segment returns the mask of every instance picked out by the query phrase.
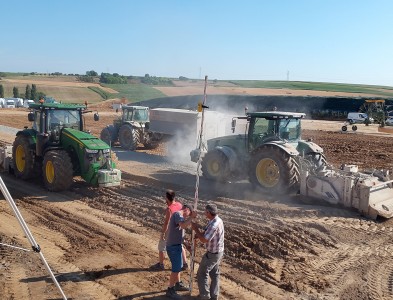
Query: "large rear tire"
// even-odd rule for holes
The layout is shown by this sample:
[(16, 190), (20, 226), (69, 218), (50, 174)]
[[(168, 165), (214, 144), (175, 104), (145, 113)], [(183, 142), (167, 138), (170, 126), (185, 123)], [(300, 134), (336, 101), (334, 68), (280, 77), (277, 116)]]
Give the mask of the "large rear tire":
[(284, 151), (277, 147), (271, 146), (267, 146), (259, 149), (252, 157), (250, 161), (249, 172), (249, 180), (255, 188), (269, 194), (284, 194), (292, 192), (298, 188), (299, 182), (299, 166), (294, 158)]
[(225, 181), (229, 179), (230, 173), (228, 158), (220, 151), (215, 150), (206, 153), (201, 163), (201, 167), (202, 173), (205, 178), (217, 181), (221, 181), (221, 182)]
[(44, 157), (43, 166), (43, 176), (45, 187), (50, 191), (56, 192), (65, 190), (69, 189), (73, 182), (73, 167), (70, 156), (68, 154), (65, 150), (54, 150), (46, 153)]
[(30, 147), (30, 144), (27, 136), (21, 135), (16, 137), (16, 138), (13, 144), (12, 154), (14, 165), (14, 173), (16, 177), (26, 180), (34, 177), (39, 175), (39, 169), (38, 171), (34, 162), (34, 153)]
[(121, 147), (127, 150), (135, 151), (136, 150), (140, 140), (139, 136), (139, 132), (129, 124), (125, 124), (120, 127), (119, 134), (119, 140)]
[(109, 125), (102, 129), (100, 136), (101, 141), (102, 140), (109, 145), (112, 146), (117, 140), (118, 139), (116, 130), (114, 126), (113, 125)]

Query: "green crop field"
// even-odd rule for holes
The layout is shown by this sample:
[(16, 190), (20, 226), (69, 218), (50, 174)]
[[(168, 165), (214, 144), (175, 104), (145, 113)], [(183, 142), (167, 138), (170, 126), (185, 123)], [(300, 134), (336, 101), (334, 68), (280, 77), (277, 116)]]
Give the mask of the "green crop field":
[(269, 81), (247, 80), (232, 80), (230, 82), (239, 86), (247, 88), (268, 88), (281, 89), (306, 90), (322, 91), (337, 92), (358, 93), (373, 94), (382, 96), (393, 97), (393, 87), (369, 85), (347, 84), (333, 83), (311, 82), (285, 81)]
[(108, 98), (120, 98), (124, 97), (130, 102), (137, 102), (166, 96), (166, 95), (150, 86), (144, 84), (140, 84), (136, 83), (137, 84), (106, 84), (102, 86), (108, 87), (119, 92), (116, 94), (112, 94), (113, 97)]

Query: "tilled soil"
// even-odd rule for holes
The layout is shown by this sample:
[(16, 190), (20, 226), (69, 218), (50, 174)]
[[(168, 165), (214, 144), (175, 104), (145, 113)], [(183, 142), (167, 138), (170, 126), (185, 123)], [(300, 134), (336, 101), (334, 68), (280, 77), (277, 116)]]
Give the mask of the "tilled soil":
[[(215, 184), (200, 178), (198, 206), (200, 210), (209, 202), (216, 202), (225, 225), (225, 256), (222, 266), (222, 299), (391, 299), (393, 295), (393, 220), (368, 220), (351, 210), (320, 203), (304, 203), (295, 196), (271, 197), (255, 194), (247, 181)], [(56, 275), (62, 289), (69, 299), (165, 299), (170, 263), (166, 261), (167, 271), (159, 272), (149, 270), (149, 266), (157, 262), (157, 241), (162, 222), (165, 205), (163, 196), (167, 188), (175, 189), (181, 201), (194, 203), (195, 187), (195, 167), (175, 164), (165, 157), (166, 147), (161, 147), (159, 153), (143, 151), (129, 152), (114, 147), (123, 174), (122, 187), (99, 189), (91, 187), (77, 177), (71, 191), (60, 193), (46, 192), (40, 179), (24, 182), (4, 173), (2, 177), (49, 265)], [(322, 130), (304, 130), (303, 137), (310, 138), (324, 148), (329, 163), (338, 166), (343, 163), (357, 164), (362, 168), (377, 168), (392, 169), (392, 137), (388, 135), (377, 135), (361, 133), (342, 134), (333, 127)], [(37, 253), (0, 245), (0, 299), (61, 299)], [(0, 243), (30, 249), (30, 245), (7, 201), (0, 199)], [(6, 122), (0, 117), (2, 126), (22, 127), (16, 117)], [(191, 296), (183, 292), (184, 299), (193, 299), (199, 293), (194, 280)], [(204, 250), (198, 245), (195, 269)], [(189, 271), (182, 275), (183, 281), (189, 283)], [(5, 140), (12, 138), (4, 134), (0, 139)], [(99, 133), (102, 124), (93, 128)]]

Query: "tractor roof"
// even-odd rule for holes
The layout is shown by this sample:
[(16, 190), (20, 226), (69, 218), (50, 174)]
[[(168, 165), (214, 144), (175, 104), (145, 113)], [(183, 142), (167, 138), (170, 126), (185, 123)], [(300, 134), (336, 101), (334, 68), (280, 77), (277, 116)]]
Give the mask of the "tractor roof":
[(135, 109), (144, 110), (148, 110), (149, 108), (145, 106), (137, 106), (130, 104), (125, 104), (127, 105), (123, 105), (122, 108), (123, 110), (128, 109), (132, 109), (137, 110)]
[(75, 110), (82, 109), (82, 110), (86, 109), (86, 105), (80, 104), (60, 103), (29, 103), (29, 108), (41, 110), (42, 109), (49, 109), (68, 110)]
[(305, 113), (288, 112), (274, 111), (266, 111), (264, 112), (247, 112), (246, 115), (250, 117), (262, 118), (271, 119), (288, 119), (299, 118), (303, 118), (305, 117)]

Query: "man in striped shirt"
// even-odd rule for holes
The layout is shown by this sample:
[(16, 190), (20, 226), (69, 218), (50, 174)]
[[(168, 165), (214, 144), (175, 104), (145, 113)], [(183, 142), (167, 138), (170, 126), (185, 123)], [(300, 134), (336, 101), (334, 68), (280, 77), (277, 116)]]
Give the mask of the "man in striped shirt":
[[(199, 292), (199, 299), (208, 299), (217, 300), (219, 295), (220, 275), (219, 264), (220, 266), (224, 251), (224, 227), (222, 219), (218, 215), (218, 210), (216, 204), (207, 204), (205, 210), (205, 216), (209, 221), (203, 232), (199, 231), (197, 224), (192, 223), (192, 227), (195, 232), (195, 236), (202, 242), (206, 244), (206, 252), (203, 256), (197, 273), (197, 277)], [(209, 287), (209, 277), (210, 275), (211, 283)]]

